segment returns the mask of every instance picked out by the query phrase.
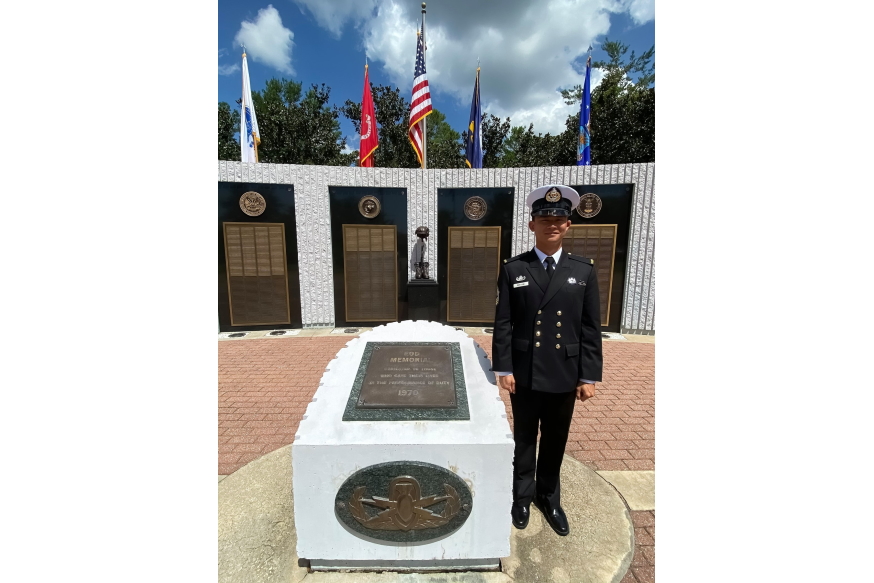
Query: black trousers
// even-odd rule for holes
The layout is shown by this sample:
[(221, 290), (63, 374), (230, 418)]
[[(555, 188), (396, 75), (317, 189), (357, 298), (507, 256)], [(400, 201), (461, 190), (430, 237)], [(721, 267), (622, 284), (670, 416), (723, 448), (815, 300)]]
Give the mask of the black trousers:
[[(526, 505), (530, 503), (536, 494), (547, 498), (552, 506), (560, 506), (560, 468), (564, 453), (576, 398), (576, 392), (558, 393), (549, 393), (517, 388), (517, 392), (510, 395), (514, 421), (514, 432), (515, 448), (514, 453), (513, 492), (514, 502)], [(539, 455), (536, 460), (536, 446), (539, 425), (541, 435)]]

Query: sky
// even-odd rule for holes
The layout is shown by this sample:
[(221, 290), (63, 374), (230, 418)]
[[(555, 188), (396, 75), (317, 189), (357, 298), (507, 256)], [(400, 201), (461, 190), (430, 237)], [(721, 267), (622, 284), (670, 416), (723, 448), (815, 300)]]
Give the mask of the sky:
[[(565, 119), (578, 108), (565, 105), (558, 90), (583, 83), (588, 46), (592, 46), (593, 61), (607, 59), (601, 45), (605, 39), (622, 42), (639, 54), (655, 44), (654, 0), (435, 0), (426, 4), (426, 65), (433, 107), (445, 114), (449, 124), (460, 133), (468, 124), (477, 64), (479, 58), (483, 111), (505, 118), (509, 116), (513, 125), (534, 124), (534, 132), (563, 132)], [(241, 91), (241, 45), (245, 45), (252, 89), (259, 91), (270, 77), (292, 79), (305, 85), (325, 83), (331, 90), (331, 104), (340, 106), (348, 99), (358, 102), (362, 99), (365, 57), (368, 63), (371, 85), (395, 85), (408, 102), (411, 92), (416, 44), (416, 31), (421, 19), (421, 2), (393, 0), (276, 0), (266, 3), (220, 0), (218, 6), (218, 98), (235, 107)], [(351, 122), (340, 114), (341, 131), (347, 138), (347, 151), (357, 149), (358, 139)], [(593, 70), (593, 87), (601, 79), (597, 70)]]

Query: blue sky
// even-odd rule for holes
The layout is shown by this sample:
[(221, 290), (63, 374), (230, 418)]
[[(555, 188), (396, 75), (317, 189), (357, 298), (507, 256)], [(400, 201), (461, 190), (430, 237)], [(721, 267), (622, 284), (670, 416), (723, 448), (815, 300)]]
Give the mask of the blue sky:
[[(639, 54), (654, 45), (654, 0), (435, 0), (428, 3), (426, 19), (427, 69), (434, 107), (446, 114), (448, 123), (459, 132), (467, 125), (477, 62), (481, 62), (481, 95), (484, 111), (510, 118), (514, 126), (533, 123), (536, 132), (563, 131), (565, 118), (575, 109), (563, 104), (557, 89), (582, 84), (587, 46), (593, 44), (593, 60), (606, 58), (599, 44), (606, 37), (626, 43)], [(408, 0), (280, 0), (262, 4), (235, 0), (220, 0), (218, 7), (218, 99), (234, 106), (241, 92), (241, 43), (246, 45), (252, 90), (260, 90), (270, 77), (289, 78), (304, 84), (325, 83), (331, 88), (331, 103), (341, 106), (346, 99), (358, 101), (362, 98), (365, 52), (369, 61), (371, 84), (393, 84), (409, 101), (415, 53), (415, 31), (421, 15), (421, 3)], [(351, 122), (340, 116), (341, 128), (351, 149), (357, 149), (358, 140)]]

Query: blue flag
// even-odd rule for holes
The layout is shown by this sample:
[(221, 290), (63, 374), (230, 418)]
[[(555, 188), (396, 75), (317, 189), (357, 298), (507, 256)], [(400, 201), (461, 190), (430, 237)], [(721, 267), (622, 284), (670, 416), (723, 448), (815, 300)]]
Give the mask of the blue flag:
[(477, 70), (475, 86), (473, 94), (468, 131), (466, 150), (466, 163), (469, 168), (474, 168), (481, 169), (483, 162), (481, 127), (482, 116), (480, 99), (479, 76), (479, 67)]
[(591, 70), (591, 56), (589, 56), (586, 66), (585, 80), (583, 90), (580, 114), (579, 139), (577, 158), (577, 165), (591, 165), (591, 145), (590, 122), (591, 90), (590, 84)]

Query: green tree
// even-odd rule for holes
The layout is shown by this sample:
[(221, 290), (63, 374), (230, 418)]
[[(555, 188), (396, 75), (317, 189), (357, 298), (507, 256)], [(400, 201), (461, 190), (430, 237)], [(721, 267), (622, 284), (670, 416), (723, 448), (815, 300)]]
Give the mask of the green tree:
[(501, 160), (503, 152), (503, 146), (511, 128), (511, 122), (508, 116), (503, 122), (498, 117), (486, 112), (483, 114), (482, 123), (483, 168), (494, 168), (501, 167)]
[(239, 111), (230, 107), (228, 103), (221, 101), (218, 105), (218, 160), (240, 160), (241, 155), (240, 144), (233, 136), (239, 131)]
[[(568, 128), (560, 134), (555, 135), (547, 134), (534, 134), (532, 123), (528, 127), (516, 126), (512, 128), (503, 143), (501, 151), (500, 167), (564, 166), (576, 164), (576, 127)], [(566, 125), (571, 123), (571, 118), (567, 118)]]
[[(609, 60), (593, 62), (592, 66), (603, 71), (604, 75), (599, 85), (592, 91), (591, 104), (592, 164), (610, 164), (636, 162), (650, 162), (655, 160), (655, 89), (651, 86), (655, 83), (654, 63), (654, 46), (637, 57), (633, 50), (627, 58), (628, 46), (620, 42), (606, 40), (603, 46)], [(579, 104), (582, 98), (582, 87), (578, 85), (561, 93), (567, 104)], [(568, 125), (579, 122), (579, 113), (568, 118)]]
[[(431, 114), (427, 118), (427, 162), (428, 168), (466, 168), (464, 153), (464, 145), (461, 134), (452, 129), (450, 125), (445, 121), (445, 115), (437, 109), (433, 109)], [(412, 145), (408, 146), (412, 149)]]
[(354, 158), (349, 154), (342, 154), (346, 142), (340, 130), (337, 107), (329, 107), (330, 88), (323, 84), (319, 86), (314, 84), (303, 94), (301, 82), (275, 78), (268, 81), (262, 91), (254, 91), (252, 97), (258, 121), (261, 142), (258, 147), (259, 162), (320, 165), (349, 165)]
[(500, 167), (519, 167), (528, 166), (525, 163), (531, 155), (534, 140), (536, 137), (533, 131), (533, 124), (529, 124), (528, 128), (521, 126), (513, 126), (510, 131), (507, 137), (502, 144), (500, 162)]
[[(419, 163), (408, 137), (409, 104), (400, 94), (400, 90), (389, 86), (375, 85), (371, 84), (371, 90), (377, 121), (379, 141), (379, 146), (373, 155), (375, 167), (418, 168)], [(361, 103), (348, 100), (338, 110), (351, 122), (360, 136)]]

